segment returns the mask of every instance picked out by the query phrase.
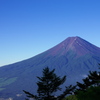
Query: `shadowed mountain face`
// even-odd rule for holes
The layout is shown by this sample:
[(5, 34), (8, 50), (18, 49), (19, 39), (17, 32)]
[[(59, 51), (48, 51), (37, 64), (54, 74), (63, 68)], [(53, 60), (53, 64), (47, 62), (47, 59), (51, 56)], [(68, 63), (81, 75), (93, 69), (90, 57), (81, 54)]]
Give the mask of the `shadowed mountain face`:
[[(8, 97), (15, 98), (12, 100), (24, 100), (24, 95), (22, 90), (25, 90), (30, 92), (34, 94), (36, 94), (37, 87), (36, 83), (38, 80), (37, 81), (37, 76), (41, 77), (43, 68), (47, 67), (47, 66), (51, 69), (55, 69), (55, 71), (58, 76), (62, 76), (66, 75), (67, 77), (67, 79), (64, 85), (68, 85), (71, 84), (75, 85), (77, 81), (81, 81), (88, 73), (88, 71), (93, 70), (98, 70), (99, 65), (98, 64), (100, 61), (100, 48), (99, 48), (84, 40), (79, 37), (70, 37), (68, 38), (56, 46), (36, 56), (26, 60), (6, 66), (0, 67), (0, 98), (10, 98)], [(58, 92), (56, 95), (59, 94)]]

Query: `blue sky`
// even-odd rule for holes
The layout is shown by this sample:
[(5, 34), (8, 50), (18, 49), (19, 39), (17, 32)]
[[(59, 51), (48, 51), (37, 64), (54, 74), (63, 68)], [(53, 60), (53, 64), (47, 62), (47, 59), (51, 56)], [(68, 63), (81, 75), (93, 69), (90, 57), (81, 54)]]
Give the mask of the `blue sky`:
[(100, 47), (100, 0), (0, 0), (0, 66), (20, 61), (34, 56), (47, 50), (52, 47), (56, 45), (68, 37), (74, 36), (78, 36), (86, 40), (99, 47)]

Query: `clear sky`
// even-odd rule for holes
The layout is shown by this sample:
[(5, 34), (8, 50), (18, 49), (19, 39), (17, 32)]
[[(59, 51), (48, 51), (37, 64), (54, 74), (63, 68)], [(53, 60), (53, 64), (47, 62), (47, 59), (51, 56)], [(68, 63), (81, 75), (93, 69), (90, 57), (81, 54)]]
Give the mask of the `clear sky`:
[(17, 62), (22, 60), (27, 59), (45, 51), (56, 45), (68, 37), (74, 36), (78, 36), (82, 38), (99, 47), (100, 47), (100, 0), (0, 0), (0, 66)]

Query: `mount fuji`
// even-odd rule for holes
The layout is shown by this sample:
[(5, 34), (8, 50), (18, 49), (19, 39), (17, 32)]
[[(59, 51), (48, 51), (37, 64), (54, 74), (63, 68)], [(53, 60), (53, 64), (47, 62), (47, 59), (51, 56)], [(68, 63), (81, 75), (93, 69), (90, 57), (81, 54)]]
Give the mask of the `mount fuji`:
[[(25, 60), (12, 64), (0, 67), (0, 100), (24, 100), (25, 98), (25, 96), (22, 90), (25, 90), (30, 92), (34, 94), (36, 94), (37, 88), (36, 82), (38, 81), (37, 78), (37, 76), (41, 77), (42, 75), (42, 70), (46, 67), (48, 66), (51, 69), (55, 69), (55, 73), (59, 76), (61, 76), (61, 77), (65, 75), (67, 76), (67, 79), (64, 85), (75, 85), (77, 81), (80, 82), (81, 82), (82, 79), (86, 77), (89, 71), (99, 70), (98, 69), (99, 65), (97, 64), (100, 63), (100, 48), (92, 44), (81, 38), (76, 36), (77, 37), (70, 37), (65, 40), (59, 44), (52, 48), (44, 52), (33, 57), (29, 59)], [(8, 98), (10, 99), (7, 99)]]

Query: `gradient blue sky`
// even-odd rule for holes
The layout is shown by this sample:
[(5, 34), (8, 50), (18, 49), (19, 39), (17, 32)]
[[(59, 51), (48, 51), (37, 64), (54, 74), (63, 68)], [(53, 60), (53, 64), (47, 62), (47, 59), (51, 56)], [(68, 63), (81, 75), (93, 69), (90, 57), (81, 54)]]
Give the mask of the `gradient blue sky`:
[(56, 45), (68, 37), (74, 36), (78, 36), (86, 40), (99, 47), (100, 47), (100, 0), (0, 0), (0, 66), (20, 61), (34, 56), (40, 53), (45, 51), (50, 48)]

